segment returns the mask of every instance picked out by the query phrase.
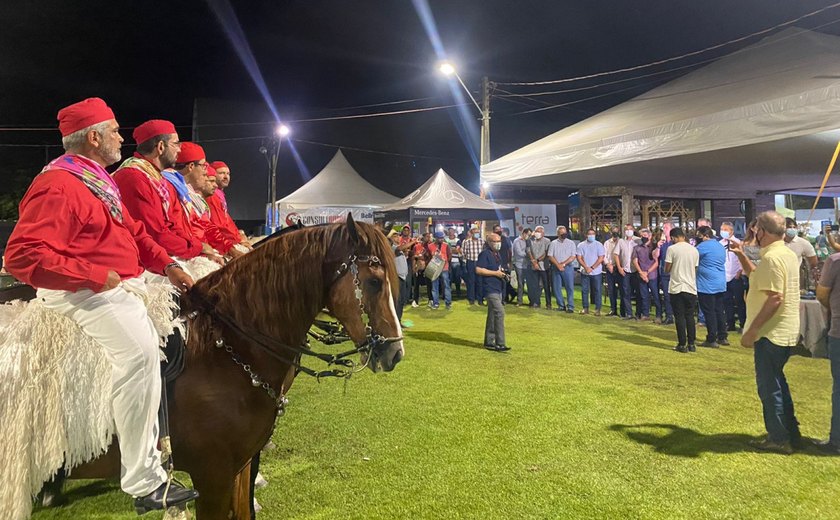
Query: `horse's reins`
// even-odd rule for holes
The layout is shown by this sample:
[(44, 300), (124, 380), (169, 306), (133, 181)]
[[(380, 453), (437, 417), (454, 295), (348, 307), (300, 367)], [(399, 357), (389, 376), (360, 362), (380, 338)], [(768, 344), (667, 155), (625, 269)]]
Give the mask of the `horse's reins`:
[[(382, 265), (377, 256), (358, 256), (352, 253), (347, 260), (340, 265), (329, 285), (331, 286), (348, 272), (353, 275), (354, 295), (359, 303), (360, 313), (365, 324), (366, 340), (350, 350), (336, 354), (318, 353), (304, 346), (286, 345), (258, 331), (247, 331), (235, 321), (227, 316), (217, 312), (215, 305), (193, 287), (190, 292), (191, 299), (196, 302), (199, 309), (190, 313), (187, 317), (192, 320), (202, 311), (212, 319), (226, 326), (237, 334), (247, 339), (271, 357), (295, 367), (298, 371), (318, 379), (325, 377), (338, 377), (349, 379), (356, 371), (356, 363), (348, 357), (360, 353), (367, 353), (369, 363), (373, 353), (394, 342), (401, 341), (402, 337), (387, 338), (374, 332), (362, 298), (361, 283), (358, 276), (358, 262), (367, 262), (369, 266)], [(241, 368), (251, 377), (253, 386), (262, 387), (275, 402), (279, 412), (285, 406), (285, 397), (274, 390), (241, 359), (231, 346), (226, 344), (223, 338), (218, 338), (215, 342), (215, 347), (224, 349)], [(303, 365), (298, 361), (304, 356), (315, 357), (330, 366), (337, 365), (341, 367), (321, 371), (317, 371)], [(291, 360), (276, 352), (277, 348), (293, 355)]]

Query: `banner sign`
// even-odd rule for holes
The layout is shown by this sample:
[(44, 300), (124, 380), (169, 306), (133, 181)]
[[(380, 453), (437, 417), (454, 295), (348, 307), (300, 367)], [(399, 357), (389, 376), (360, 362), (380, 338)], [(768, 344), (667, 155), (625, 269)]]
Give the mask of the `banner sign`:
[(348, 213), (352, 213), (354, 220), (373, 224), (374, 210), (366, 208), (352, 208), (320, 207), (322, 208), (298, 209), (293, 210), (279, 208), (279, 214), (280, 222), (284, 227), (293, 225), (299, 221), (306, 226), (344, 221)]
[(557, 225), (556, 212), (556, 205), (552, 204), (515, 204), (515, 232), (517, 236), (523, 228), (529, 228), (533, 229), (537, 226), (544, 226), (547, 235), (555, 235)]

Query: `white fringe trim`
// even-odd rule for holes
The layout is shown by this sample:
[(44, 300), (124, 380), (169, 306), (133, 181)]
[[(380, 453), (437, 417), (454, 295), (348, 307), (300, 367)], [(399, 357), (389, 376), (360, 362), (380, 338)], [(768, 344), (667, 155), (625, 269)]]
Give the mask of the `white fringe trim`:
[[(17, 301), (0, 306), (0, 438), (5, 446), (0, 451), (0, 520), (24, 520), (31, 514), (32, 498), (62, 465), (68, 470), (105, 453), (115, 432), (111, 403), (111, 367), (100, 345), (84, 334), (72, 320), (46, 308), (36, 299), (29, 303)], [(162, 339), (184, 324), (172, 320), (175, 304), (171, 296), (174, 289), (169, 283), (147, 284), (148, 294), (140, 294)]]

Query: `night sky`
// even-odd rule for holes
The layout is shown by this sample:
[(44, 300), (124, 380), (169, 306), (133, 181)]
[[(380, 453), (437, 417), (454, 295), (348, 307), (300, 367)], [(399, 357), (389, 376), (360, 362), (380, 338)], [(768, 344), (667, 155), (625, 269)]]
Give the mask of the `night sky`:
[[(194, 106), (199, 106), (198, 124), (198, 136), (213, 159), (228, 160), (235, 171), (231, 195), (234, 216), (259, 218), (265, 198), (266, 164), (257, 151), (270, 126), (239, 124), (272, 120), (271, 114), (210, 5), (222, 2), (179, 1), (175, 2), (33, 0), (0, 4), (0, 127), (54, 127), (57, 109), (89, 96), (103, 97), (115, 110), (129, 145), (132, 126), (151, 118), (167, 118), (179, 125), (182, 140), (190, 140)], [(632, 66), (686, 53), (764, 29), (832, 3), (828, 0), (727, 0), (567, 1), (429, 0), (443, 45), (469, 87), (477, 90), (482, 75), (499, 82), (535, 81), (563, 78)], [(411, 0), (288, 0), (231, 2), (282, 119), (305, 119), (453, 104), (446, 80), (434, 69), (438, 59)], [(319, 171), (336, 149), (303, 141), (404, 154), (400, 156), (347, 150), (346, 155), (366, 179), (396, 196), (408, 193), (442, 166), (467, 187), (477, 189), (477, 174), (468, 145), (456, 109), (389, 117), (293, 124), (294, 145), (311, 175)], [(693, 70), (688, 69), (635, 81), (528, 100), (493, 96), (492, 157), (497, 157)], [(3, 190), (16, 189), (15, 179), (32, 175), (61, 148), (1, 146)], [(57, 131), (0, 131), (0, 144), (60, 145)], [(281, 196), (295, 190), (306, 178), (286, 148), (279, 169)], [(652, 73), (721, 56), (760, 40), (755, 38), (702, 55), (646, 70)], [(632, 76), (625, 74), (565, 85), (530, 88), (499, 86), (511, 92), (525, 93), (595, 85)], [(795, 24), (808, 29), (840, 19), (840, 9), (833, 9)], [(566, 107), (529, 114), (516, 114), (536, 107), (601, 96)], [(340, 108), (418, 98), (414, 103), (354, 109)], [(840, 35), (839, 22), (817, 30)], [(476, 109), (467, 107), (474, 132), (478, 126)]]

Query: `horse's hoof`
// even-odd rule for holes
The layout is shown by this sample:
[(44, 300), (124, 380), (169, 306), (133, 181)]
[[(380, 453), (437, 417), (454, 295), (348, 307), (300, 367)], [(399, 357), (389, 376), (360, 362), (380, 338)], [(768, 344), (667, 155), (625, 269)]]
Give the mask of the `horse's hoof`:
[(68, 502), (67, 498), (62, 494), (46, 492), (41, 495), (40, 502), (41, 506), (46, 508), (63, 506), (67, 504)]

